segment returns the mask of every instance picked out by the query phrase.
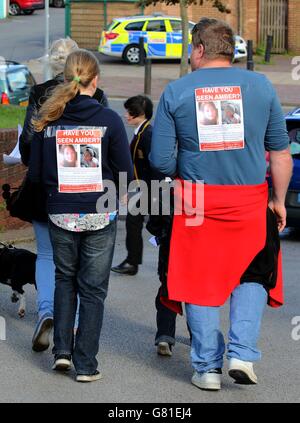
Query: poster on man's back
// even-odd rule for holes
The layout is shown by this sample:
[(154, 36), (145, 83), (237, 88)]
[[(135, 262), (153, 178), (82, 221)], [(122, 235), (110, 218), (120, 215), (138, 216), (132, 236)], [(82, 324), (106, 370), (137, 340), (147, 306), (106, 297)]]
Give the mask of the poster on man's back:
[(101, 145), (102, 139), (106, 129), (105, 127), (68, 127), (67, 129), (56, 129), (56, 147), (58, 175), (58, 191), (62, 193), (74, 193), (97, 192), (103, 191)]
[(209, 87), (197, 88), (195, 91), (195, 101), (197, 121), (197, 125), (200, 151), (217, 151), (237, 149), (244, 149), (244, 124), (242, 95), (240, 86), (224, 86), (222, 87)]

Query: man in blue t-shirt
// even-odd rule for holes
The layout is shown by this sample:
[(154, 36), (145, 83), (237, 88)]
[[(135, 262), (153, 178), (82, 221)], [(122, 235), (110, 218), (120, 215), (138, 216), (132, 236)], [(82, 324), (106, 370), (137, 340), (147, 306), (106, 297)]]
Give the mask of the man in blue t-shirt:
[[(191, 73), (169, 84), (161, 97), (154, 125), (150, 159), (151, 165), (165, 175), (196, 183), (204, 180), (204, 197), (206, 187), (221, 193), (225, 186), (228, 191), (228, 200), (223, 196), (225, 203), (220, 203), (220, 194), (207, 207), (213, 208), (214, 218), (208, 221), (204, 211), (205, 235), (209, 243), (202, 242), (206, 248), (220, 248), (220, 255), (212, 251), (208, 282), (200, 271), (195, 276), (194, 286), (189, 285), (194, 272), (206, 266), (203, 257), (210, 257), (205, 248), (195, 251), (199, 244), (192, 242), (196, 230), (187, 228), (188, 235), (181, 229), (182, 243), (175, 241), (176, 215), (174, 220), (169, 267), (169, 279), (172, 272), (172, 262), (176, 268), (179, 285), (172, 285), (172, 280), (168, 279), (170, 299), (185, 302), (188, 323), (192, 333), (191, 359), (195, 372), (191, 382), (200, 389), (219, 390), (221, 386), (221, 372), (225, 348), (224, 339), (219, 327), (219, 308), (228, 298), (221, 298), (214, 285), (214, 275), (221, 270), (218, 261), (222, 262), (222, 248), (225, 253), (227, 244), (221, 238), (211, 243), (208, 227), (213, 228), (211, 233), (218, 233), (214, 224), (219, 222), (220, 228), (237, 223), (236, 230), (231, 235), (241, 242), (240, 230), (247, 232), (255, 220), (238, 222), (243, 212), (239, 207), (238, 190), (251, 193), (263, 211), (260, 215), (266, 216), (267, 190), (265, 183), (266, 170), (265, 151), (270, 151), (270, 164), (273, 188), (273, 195), (269, 203), (276, 226), (276, 218), (279, 231), (284, 229), (286, 222), (285, 197), (292, 171), (292, 162), (288, 147), (289, 142), (282, 110), (274, 88), (264, 75), (232, 67), (235, 44), (233, 31), (226, 23), (215, 19), (202, 18), (194, 27), (192, 33)], [(232, 290), (223, 295), (231, 294), (231, 316), (228, 348), (229, 374), (239, 384), (257, 384), (257, 378), (252, 363), (260, 359), (260, 351), (256, 348), (263, 311), (270, 295), (270, 288), (261, 281), (255, 281), (249, 276), (255, 273), (251, 272), (241, 274), (237, 281), (230, 282)], [(172, 250), (181, 250), (184, 258), (196, 267), (191, 273), (191, 266), (186, 263), (186, 274), (180, 274), (180, 253), (172, 261)], [(200, 296), (192, 303), (188, 291), (190, 286), (194, 289), (196, 284)], [(238, 213), (226, 224), (226, 210), (234, 210)], [(241, 249), (246, 255), (250, 247), (245, 239)], [(244, 257), (240, 258), (232, 257), (232, 268)], [(267, 239), (266, 246), (272, 243), (265, 234), (259, 233), (263, 240)], [(265, 224), (252, 229), (252, 233), (263, 227), (271, 233)], [(265, 196), (259, 198), (257, 193), (263, 191)], [(210, 293), (202, 298), (201, 291)], [(247, 204), (241, 204), (244, 208), (247, 216)], [(203, 203), (212, 201), (206, 196)], [(237, 201), (229, 203), (233, 197)], [(188, 255), (183, 249), (189, 249)]]

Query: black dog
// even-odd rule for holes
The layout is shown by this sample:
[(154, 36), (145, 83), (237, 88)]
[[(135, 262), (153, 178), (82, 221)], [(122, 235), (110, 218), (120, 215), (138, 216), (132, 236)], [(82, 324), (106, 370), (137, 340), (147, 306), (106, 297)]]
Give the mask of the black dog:
[(8, 246), (0, 242), (2, 249), (0, 246), (0, 282), (11, 287), (13, 291), (11, 298), (11, 302), (20, 302), (18, 313), (20, 317), (24, 317), (25, 313), (26, 305), (25, 293), (22, 287), (27, 284), (32, 284), (36, 286), (35, 276), (36, 254), (24, 249), (16, 248), (10, 245)]

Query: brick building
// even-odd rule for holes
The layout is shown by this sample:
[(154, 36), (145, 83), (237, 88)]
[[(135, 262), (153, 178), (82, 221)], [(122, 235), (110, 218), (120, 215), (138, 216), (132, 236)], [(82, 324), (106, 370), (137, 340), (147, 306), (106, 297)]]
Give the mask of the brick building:
[[(26, 167), (20, 164), (11, 166), (8, 166), (4, 164), (2, 159), (3, 153), (7, 154), (12, 151), (15, 145), (18, 135), (17, 129), (0, 129), (0, 189), (2, 185), (7, 183), (11, 185), (11, 187), (18, 187), (23, 180), (27, 170)], [(1, 238), (1, 232), (6, 229), (22, 227), (26, 225), (26, 223), (20, 220), (15, 218), (11, 218), (8, 211), (6, 209), (6, 205), (0, 193), (0, 240)]]
[[(203, 6), (195, 5), (190, 6), (188, 11), (190, 20), (197, 21), (201, 16), (216, 17), (226, 20), (236, 31), (246, 39), (252, 39), (255, 45), (264, 44), (268, 34), (272, 34), (274, 38), (274, 52), (281, 53), (287, 51), (300, 54), (300, 0), (224, 0), (225, 5), (231, 10), (231, 14), (224, 14), (213, 8), (210, 2), (205, 2)], [(66, 33), (76, 40), (81, 47), (95, 49), (97, 48), (102, 30), (110, 23), (113, 17), (127, 16), (138, 14), (149, 14), (160, 11), (167, 15), (180, 16), (179, 6), (168, 6), (160, 4), (143, 9), (137, 5), (137, 0), (67, 0), (66, 15)]]

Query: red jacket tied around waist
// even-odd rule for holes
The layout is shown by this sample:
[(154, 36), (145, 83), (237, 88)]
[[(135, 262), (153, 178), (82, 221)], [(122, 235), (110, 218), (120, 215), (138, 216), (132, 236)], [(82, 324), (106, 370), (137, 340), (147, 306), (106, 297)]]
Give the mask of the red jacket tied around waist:
[[(280, 248), (275, 216), (271, 210), (267, 208), (268, 198), (268, 188), (266, 183), (258, 185), (201, 185), (204, 190), (204, 197), (194, 213), (190, 212), (196, 204), (196, 188), (199, 184), (177, 180), (175, 188), (175, 212), (172, 233), (168, 274), (168, 295), (170, 300), (178, 301), (205, 306), (219, 306), (224, 304), (234, 289), (242, 282), (260, 282), (264, 284), (269, 294), (269, 306), (277, 307), (283, 304), (283, 289)], [(197, 218), (199, 225), (193, 226), (192, 220)], [(181, 205), (184, 211), (178, 215)]]

